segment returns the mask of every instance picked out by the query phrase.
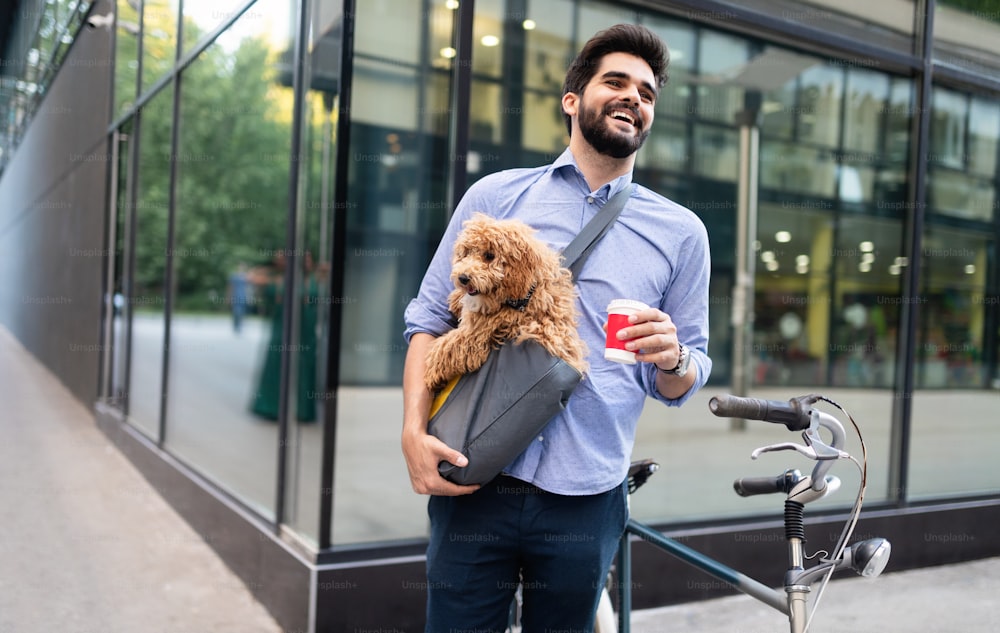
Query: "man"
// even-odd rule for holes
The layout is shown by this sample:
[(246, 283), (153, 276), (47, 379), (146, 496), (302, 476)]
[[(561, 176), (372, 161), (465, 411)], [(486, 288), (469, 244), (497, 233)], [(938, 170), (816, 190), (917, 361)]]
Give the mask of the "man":
[[(680, 405), (705, 383), (712, 365), (707, 355), (709, 256), (706, 229), (692, 212), (642, 187), (636, 187), (617, 221), (591, 254), (578, 278), (581, 335), (588, 344), (590, 371), (569, 400), (566, 410), (552, 420), (536, 441), (495, 480), (482, 486), (457, 486), (439, 476), (436, 465), (443, 460), (464, 467), (467, 459), (426, 432), (431, 395), (423, 383), (424, 360), (430, 342), (456, 324), (447, 309), (451, 248), (463, 222), (476, 210), (503, 218), (517, 217), (537, 229), (539, 237), (558, 250), (564, 248), (610, 197), (630, 184), (636, 153), (650, 132), (658, 90), (666, 83), (668, 52), (657, 36), (641, 26), (619, 25), (594, 35), (570, 66), (565, 82), (562, 106), (570, 135), (570, 146), (554, 163), (540, 168), (511, 170), (487, 176), (473, 185), (463, 197), (405, 317), (409, 347), (404, 370), (404, 418), (402, 446), (414, 491), (430, 495), (431, 536), (428, 551), (428, 633), (454, 630), (503, 631), (509, 604), (520, 577), (524, 591), (524, 631), (592, 630), (597, 602), (627, 517), (625, 480), (638, 418), (647, 395), (669, 405)], [(623, 365), (603, 359), (607, 304), (617, 298), (637, 299), (652, 307), (635, 314), (619, 335), (637, 355), (637, 365)]]

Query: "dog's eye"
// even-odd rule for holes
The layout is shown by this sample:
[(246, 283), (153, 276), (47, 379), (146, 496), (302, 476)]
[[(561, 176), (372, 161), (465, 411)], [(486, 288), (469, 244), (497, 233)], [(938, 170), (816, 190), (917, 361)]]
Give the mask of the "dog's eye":
[(491, 262), (495, 259), (495, 255), (492, 251), (487, 251), (483, 253), (483, 260), (487, 262)]

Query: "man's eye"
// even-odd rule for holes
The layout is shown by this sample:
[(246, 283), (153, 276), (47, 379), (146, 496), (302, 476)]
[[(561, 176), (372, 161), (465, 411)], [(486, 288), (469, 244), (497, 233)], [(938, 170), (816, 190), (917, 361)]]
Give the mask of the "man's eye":
[(495, 255), (493, 252), (487, 251), (483, 253), (483, 260), (487, 262), (491, 262), (495, 259)]

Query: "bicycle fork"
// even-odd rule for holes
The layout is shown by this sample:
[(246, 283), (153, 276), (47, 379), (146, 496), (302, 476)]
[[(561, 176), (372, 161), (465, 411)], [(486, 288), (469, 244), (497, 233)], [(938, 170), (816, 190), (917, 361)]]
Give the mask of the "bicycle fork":
[(803, 504), (786, 498), (784, 520), (785, 533), (789, 551), (789, 568), (785, 578), (785, 591), (787, 595), (787, 611), (790, 627), (790, 633), (804, 633), (806, 624), (808, 597), (811, 588), (794, 580), (804, 569), (804, 536)]

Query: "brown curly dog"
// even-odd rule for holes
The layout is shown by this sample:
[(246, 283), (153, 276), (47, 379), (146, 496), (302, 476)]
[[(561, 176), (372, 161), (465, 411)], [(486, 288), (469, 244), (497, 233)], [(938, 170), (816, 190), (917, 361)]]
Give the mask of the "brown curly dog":
[(498, 347), (506, 341), (536, 340), (551, 354), (562, 359), (582, 373), (586, 371), (586, 346), (577, 332), (576, 291), (569, 269), (562, 267), (560, 255), (536, 237), (534, 229), (519, 220), (498, 220), (479, 212), (463, 225), (454, 247), (451, 278), (456, 288), (449, 294), (449, 310), (459, 318), (459, 327), (434, 340), (428, 354), (424, 381), (430, 389), (442, 388), (451, 378), (478, 370), (485, 362), (491, 349)]

